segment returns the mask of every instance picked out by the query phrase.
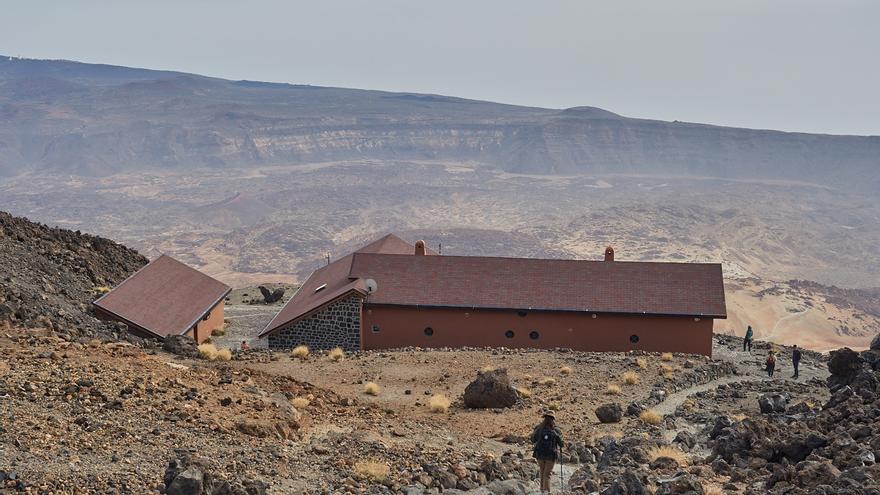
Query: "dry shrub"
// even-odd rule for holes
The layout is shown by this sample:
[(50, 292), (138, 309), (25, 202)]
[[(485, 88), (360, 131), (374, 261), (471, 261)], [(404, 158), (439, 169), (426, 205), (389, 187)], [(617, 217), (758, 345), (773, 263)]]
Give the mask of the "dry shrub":
[(532, 396), (532, 394), (531, 390), (525, 387), (518, 387), (516, 390), (521, 398), (528, 398)]
[(291, 357), (299, 359), (304, 360), (308, 358), (310, 352), (308, 346), (301, 345), (294, 348), (291, 352)]
[(232, 354), (230, 350), (231, 349), (223, 348), (225, 349), (221, 349), (217, 350), (216, 359), (220, 361), (228, 361), (232, 359)]
[(659, 367), (661, 372), (661, 373), (665, 374), (666, 373), (670, 373), (674, 371), (674, 368), (670, 365), (663, 363), (661, 363)]
[(622, 377), (624, 383), (628, 385), (635, 385), (639, 383), (640, 379), (638, 374), (634, 372), (625, 372)]
[(729, 416), (729, 417), (735, 421), (740, 422), (746, 419), (747, 415), (740, 413), (736, 414), (733, 414)]
[(447, 412), (451, 403), (449, 399), (444, 395), (438, 394), (432, 396), (429, 401), (429, 408), (431, 412), (438, 413), (443, 413)]
[(695, 400), (691, 398), (687, 398), (682, 402), (681, 406), (678, 406), (684, 411), (691, 411), (695, 409), (697, 405), (697, 404)]
[(663, 378), (667, 380), (671, 380), (674, 379), (674, 373), (670, 371), (668, 372), (666, 372), (662, 373)]
[(295, 409), (302, 409), (308, 406), (310, 403), (309, 399), (302, 397), (297, 397), (293, 399), (292, 398), (291, 402)]
[(221, 326), (214, 329), (212, 331), (211, 335), (217, 337), (224, 336), (226, 332), (224, 327)]
[(709, 486), (704, 485), (703, 490), (703, 495), (725, 495), (725, 493), (722, 488), (721, 488), (716, 485), (707, 485)]
[(551, 403), (547, 406), (549, 410), (554, 411), (554, 412), (559, 410), (560, 409), (560, 405), (559, 404), (554, 402), (555, 403)]
[(381, 387), (377, 383), (370, 381), (372, 382), (367, 382), (364, 386), (364, 393), (369, 395), (376, 396), (381, 392)]
[(495, 371), (496, 368), (494, 366), (490, 365), (486, 365), (482, 367), (480, 371), (484, 373)]
[(199, 345), (198, 348), (199, 356), (204, 359), (212, 361), (216, 359), (218, 354), (218, 350), (214, 344), (206, 342)]
[(617, 395), (621, 393), (621, 387), (615, 384), (608, 384), (605, 393), (609, 395)]
[(11, 324), (9, 320), (2, 320), (4, 321), (0, 321), (0, 331), (7, 332), (11, 330)]
[(390, 471), (389, 465), (383, 461), (375, 460), (363, 460), (357, 462), (354, 467), (355, 472), (359, 475), (373, 482), (383, 482), (387, 477)]
[(572, 368), (568, 366), (562, 366), (560, 369), (560, 373), (563, 375), (568, 375), (572, 373)]
[(328, 352), (328, 357), (333, 361), (338, 362), (344, 359), (345, 353), (342, 348), (336, 347)]
[(658, 425), (663, 421), (663, 417), (658, 413), (650, 409), (642, 411), (639, 415), (639, 419), (643, 422), (647, 424), (654, 425)]
[(666, 352), (668, 353), (662, 353), (661, 356), (661, 361), (668, 362), (673, 360), (673, 355), (674, 354)]
[(666, 457), (675, 460), (679, 466), (686, 466), (688, 462), (686, 455), (679, 449), (675, 447), (667, 445), (650, 448), (647, 452), (650, 462), (653, 462), (659, 458)]
[(646, 359), (642, 357), (636, 359), (636, 363), (640, 369), (647, 369), (648, 364)]
[(543, 377), (545, 378), (540, 379), (538, 383), (543, 386), (551, 386), (555, 384), (556, 382), (555, 378), (549, 377)]

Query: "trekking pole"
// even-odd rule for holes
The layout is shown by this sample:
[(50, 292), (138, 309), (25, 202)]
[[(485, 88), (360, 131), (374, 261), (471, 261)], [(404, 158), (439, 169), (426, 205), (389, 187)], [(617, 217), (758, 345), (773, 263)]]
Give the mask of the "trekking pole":
[(562, 493), (566, 492), (565, 486), (564, 473), (563, 468), (564, 470), (564, 459), (562, 455), (562, 448), (560, 447), (557, 449), (559, 450), (560, 468), (560, 475), (561, 489)]

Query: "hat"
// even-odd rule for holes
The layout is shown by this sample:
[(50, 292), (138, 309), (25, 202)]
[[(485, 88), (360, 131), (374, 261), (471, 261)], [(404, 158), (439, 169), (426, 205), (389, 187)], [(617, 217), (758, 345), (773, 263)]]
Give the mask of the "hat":
[(547, 410), (549, 411), (544, 411), (542, 416), (545, 418), (549, 417), (550, 418), (555, 420), (556, 419), (554, 414), (552, 413), (554, 412)]

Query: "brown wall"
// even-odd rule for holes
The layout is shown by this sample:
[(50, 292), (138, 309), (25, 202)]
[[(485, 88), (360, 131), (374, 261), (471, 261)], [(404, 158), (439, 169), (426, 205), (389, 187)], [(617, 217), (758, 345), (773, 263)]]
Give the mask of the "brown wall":
[[(409, 346), (430, 347), (530, 347), (547, 348), (564, 347), (586, 351), (618, 351), (641, 350), (653, 352), (676, 352), (711, 355), (713, 320), (709, 318), (696, 319), (689, 317), (633, 316), (600, 314), (594, 319), (589, 313), (559, 312), (529, 312), (523, 317), (511, 310), (502, 311), (446, 308), (426, 308), (365, 305), (362, 311), (362, 344), (364, 349), (392, 348)], [(639, 336), (638, 344), (631, 344), (629, 338), (634, 334)], [(540, 333), (537, 340), (530, 339), (529, 333), (533, 331)], [(433, 336), (425, 336), (427, 326), (433, 329)], [(514, 332), (514, 338), (507, 338), (504, 333), (509, 330)], [(374, 333), (372, 325), (378, 325), (379, 331)]]
[(195, 327), (195, 332), (191, 331), (186, 334), (190, 336), (198, 343), (202, 343), (206, 339), (212, 335), (213, 329), (222, 328), (224, 324), (224, 319), (225, 301), (221, 300), (211, 311), (208, 320), (200, 320)]

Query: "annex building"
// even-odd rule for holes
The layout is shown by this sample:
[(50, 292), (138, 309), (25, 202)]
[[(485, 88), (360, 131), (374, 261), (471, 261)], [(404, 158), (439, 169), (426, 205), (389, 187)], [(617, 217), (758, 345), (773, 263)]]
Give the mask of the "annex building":
[(197, 270), (166, 255), (161, 255), (92, 303), (96, 314), (99, 318), (123, 322), (134, 335), (162, 339), (171, 335), (188, 335), (201, 344), (214, 330), (223, 326), (225, 298), (230, 291), (230, 287)]
[(713, 320), (727, 318), (721, 264), (638, 262), (615, 261), (612, 248), (607, 248), (602, 261), (436, 255), (419, 240), (414, 246), (390, 234), (314, 272), (260, 335), (274, 350), (304, 345), (321, 350), (339, 346), (346, 350), (421, 347), (506, 347), (567, 348), (586, 351), (627, 351), (636, 349), (661, 352), (679, 352), (711, 355)]

